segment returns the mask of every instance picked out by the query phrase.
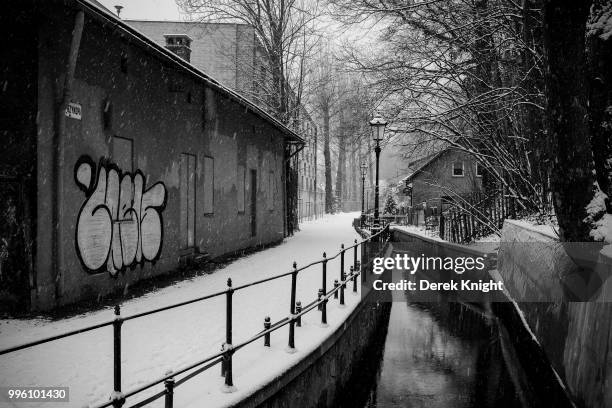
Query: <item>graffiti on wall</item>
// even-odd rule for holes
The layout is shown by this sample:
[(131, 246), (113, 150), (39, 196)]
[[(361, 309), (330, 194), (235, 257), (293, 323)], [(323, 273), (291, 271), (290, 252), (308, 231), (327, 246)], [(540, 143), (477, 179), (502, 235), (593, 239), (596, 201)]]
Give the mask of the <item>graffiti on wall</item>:
[(100, 272), (106, 270), (113, 276), (127, 267), (133, 267), (146, 261), (153, 262), (160, 257), (163, 239), (163, 228), (162, 215), (166, 202), (166, 189), (163, 183), (158, 182), (146, 189), (145, 178), (141, 171), (132, 172), (123, 172), (115, 165), (102, 158), (97, 166), (89, 156), (82, 156), (75, 165), (74, 172), (75, 181), (79, 188), (85, 192), (86, 198), (78, 214), (75, 243), (78, 256), (86, 269), (91, 272)]

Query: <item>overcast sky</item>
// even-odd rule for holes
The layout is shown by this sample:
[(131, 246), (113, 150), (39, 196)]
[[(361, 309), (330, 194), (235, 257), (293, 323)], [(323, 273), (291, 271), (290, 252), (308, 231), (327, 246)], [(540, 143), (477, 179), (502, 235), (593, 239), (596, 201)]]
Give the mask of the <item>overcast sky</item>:
[(119, 5), (124, 7), (121, 12), (121, 18), (126, 19), (165, 20), (182, 20), (178, 7), (175, 0), (97, 0), (112, 11), (115, 12), (114, 5)]

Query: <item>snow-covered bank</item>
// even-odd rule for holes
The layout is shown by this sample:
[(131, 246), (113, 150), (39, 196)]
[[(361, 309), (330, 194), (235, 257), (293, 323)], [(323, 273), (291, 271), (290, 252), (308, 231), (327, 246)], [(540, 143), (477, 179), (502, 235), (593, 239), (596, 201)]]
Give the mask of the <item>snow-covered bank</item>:
[[(220, 297), (126, 322), (123, 327), (122, 374), (124, 391), (151, 380), (170, 370), (190, 363), (219, 351), (225, 335), (225, 299)], [(70, 386), (70, 407), (78, 407), (107, 399), (112, 390), (112, 328), (108, 327), (0, 357), (0, 386)], [(210, 275), (199, 276), (122, 304), (122, 313), (128, 315), (225, 289), (227, 278), (232, 278), (235, 286), (288, 271), (295, 259), (299, 266), (320, 258), (324, 250), (331, 256), (338, 251), (341, 243), (349, 245), (358, 237), (351, 225), (357, 213), (330, 216), (302, 224), (302, 230), (279, 246), (245, 257)], [(296, 329), (296, 354), (287, 354), (287, 326), (272, 334), (271, 348), (263, 348), (263, 341), (252, 344), (234, 354), (234, 383), (239, 391), (226, 395), (220, 391), (223, 382), (219, 367), (214, 367), (175, 389), (175, 407), (217, 407), (231, 404), (280, 374), (314, 348), (336, 328), (357, 304), (360, 298), (347, 291), (347, 308), (340, 309), (333, 300), (328, 306), (328, 328), (319, 328), (320, 314), (314, 311), (303, 317), (303, 327)], [(289, 277), (235, 292), (233, 308), (234, 341), (239, 342), (262, 330), (264, 316), (269, 315), (273, 322), (287, 315), (289, 310), (290, 281)], [(36, 320), (0, 320), (0, 348), (112, 319), (112, 309), (107, 309), (55, 322)], [(315, 299), (321, 283), (321, 267), (317, 266), (299, 273), (297, 299), (306, 304)], [(333, 287), (333, 280), (339, 278), (339, 259), (328, 262), (328, 287)], [(133, 403), (162, 388), (158, 387), (129, 402)], [(346, 270), (352, 265), (352, 251), (346, 255)], [(32, 403), (19, 406), (56, 406), (49, 403)], [(161, 400), (152, 406), (162, 406)]]

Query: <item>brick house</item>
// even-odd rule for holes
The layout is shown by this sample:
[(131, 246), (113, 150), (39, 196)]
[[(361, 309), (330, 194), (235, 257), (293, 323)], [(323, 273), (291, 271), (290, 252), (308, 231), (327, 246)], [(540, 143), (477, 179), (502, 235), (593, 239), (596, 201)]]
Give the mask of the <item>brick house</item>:
[(296, 153), (304, 143), (302, 138), (245, 97), (228, 88), (89, 0), (27, 0), (7, 6), (0, 17), (0, 29), (7, 46), (1, 49), (0, 93), (0, 172), (0, 309), (45, 309), (122, 290), (137, 281), (176, 270), (182, 263), (204, 256), (217, 256), (246, 248), (281, 241), (287, 232), (285, 187), (287, 155)]
[(453, 196), (482, 191), (482, 167), (473, 157), (464, 151), (454, 148), (448, 148), (439, 152), (412, 162), (408, 166), (410, 174), (402, 179), (399, 184), (400, 193), (407, 186), (412, 186), (412, 195), (405, 195), (408, 202), (412, 199), (412, 205), (418, 205), (424, 203), (428, 206), (441, 208), (441, 204), (445, 201), (453, 201)]

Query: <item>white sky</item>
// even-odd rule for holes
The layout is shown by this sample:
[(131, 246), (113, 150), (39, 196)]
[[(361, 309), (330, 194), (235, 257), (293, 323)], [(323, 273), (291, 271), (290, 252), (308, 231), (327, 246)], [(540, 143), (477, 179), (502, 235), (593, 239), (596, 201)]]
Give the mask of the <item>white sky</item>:
[(182, 20), (178, 7), (174, 0), (97, 0), (114, 13), (115, 11), (114, 5), (119, 5), (124, 7), (121, 12), (121, 18), (126, 19), (161, 20)]

